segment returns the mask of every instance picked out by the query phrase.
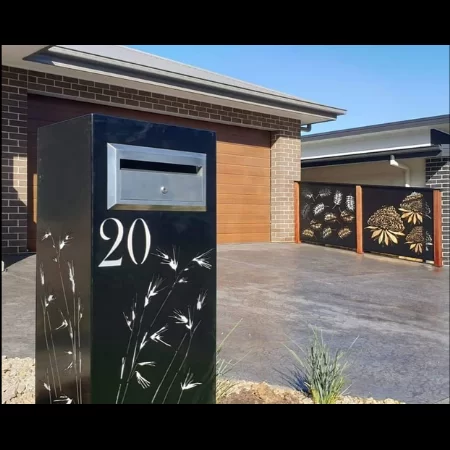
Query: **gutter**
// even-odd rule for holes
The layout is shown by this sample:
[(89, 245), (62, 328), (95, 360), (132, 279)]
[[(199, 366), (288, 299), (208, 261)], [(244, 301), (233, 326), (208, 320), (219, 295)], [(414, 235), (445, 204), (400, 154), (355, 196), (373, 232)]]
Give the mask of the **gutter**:
[(139, 77), (147, 81), (187, 89), (191, 89), (201, 93), (219, 95), (232, 99), (254, 102), (262, 106), (270, 106), (282, 109), (288, 109), (294, 112), (319, 116), (334, 120), (340, 115), (345, 114), (345, 110), (326, 106), (273, 94), (258, 92), (258, 91), (208, 80), (167, 71), (94, 54), (54, 46), (25, 59), (34, 62), (51, 65), (56, 62), (62, 64), (76, 64), (81, 68), (109, 73), (132, 78)]

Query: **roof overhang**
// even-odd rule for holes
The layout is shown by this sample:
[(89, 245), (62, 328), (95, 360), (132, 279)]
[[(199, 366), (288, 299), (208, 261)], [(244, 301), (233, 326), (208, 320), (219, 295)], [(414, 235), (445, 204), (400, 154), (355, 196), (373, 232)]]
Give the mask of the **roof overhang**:
[(450, 136), (448, 133), (432, 128), (419, 127), (407, 133), (403, 131), (399, 134), (392, 134), (392, 130), (384, 133), (367, 134), (363, 136), (348, 136), (331, 139), (325, 139), (302, 143), (303, 155), (301, 159), (302, 168), (361, 163), (388, 160), (392, 154), (401, 159), (427, 157), (449, 157)]
[(411, 148), (405, 148), (386, 150), (365, 151), (361, 152), (354, 152), (350, 154), (344, 154), (325, 157), (308, 157), (300, 159), (302, 168), (322, 167), (325, 166), (340, 165), (364, 163), (380, 161), (388, 161), (392, 155), (402, 159), (417, 158), (438, 157), (436, 156), (444, 157), (449, 155), (448, 145), (430, 145)]
[(334, 141), (354, 137), (366, 136), (370, 137), (381, 133), (407, 131), (419, 128), (427, 128), (436, 127), (440, 125), (448, 125), (450, 120), (450, 115), (441, 115), (439, 116), (427, 117), (423, 118), (386, 123), (333, 131), (308, 135), (303, 138), (303, 143), (315, 142)]
[(285, 117), (299, 120), (304, 124), (311, 124), (335, 120), (340, 115), (345, 114), (345, 110), (327, 106), (261, 88), (243, 83), (232, 85), (225, 82), (178, 73), (149, 66), (149, 55), (126, 47), (114, 45), (92, 46), (65, 46), (61, 45), (51, 46), (5, 45), (2, 49), (2, 64), (37, 71), (43, 71), (54, 74), (147, 91), (240, 109), (263, 113), (278, 117)]

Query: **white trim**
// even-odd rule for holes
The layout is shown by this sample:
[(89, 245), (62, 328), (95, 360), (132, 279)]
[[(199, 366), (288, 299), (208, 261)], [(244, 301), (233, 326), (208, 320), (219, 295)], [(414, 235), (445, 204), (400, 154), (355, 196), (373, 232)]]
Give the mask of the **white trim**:
[(396, 147), (386, 148), (380, 149), (368, 150), (353, 152), (338, 153), (332, 154), (328, 154), (325, 156), (315, 156), (301, 157), (301, 161), (314, 159), (317, 160), (323, 160), (330, 159), (334, 157), (346, 156), (361, 155), (371, 153), (389, 152), (397, 150), (432, 147), (431, 143), (427, 145), (419, 144), (417, 145), (402, 146)]

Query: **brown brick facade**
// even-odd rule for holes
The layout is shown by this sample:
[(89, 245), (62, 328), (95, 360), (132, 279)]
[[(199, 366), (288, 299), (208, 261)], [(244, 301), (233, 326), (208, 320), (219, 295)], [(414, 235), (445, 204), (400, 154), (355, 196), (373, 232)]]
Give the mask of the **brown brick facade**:
[(294, 241), (293, 194), (293, 180), (300, 180), (300, 122), (294, 119), (290, 119), (165, 95), (73, 78), (2, 66), (2, 252), (7, 253), (26, 252), (27, 230), (27, 96), (29, 92), (88, 102), (99, 103), (169, 115), (175, 115), (194, 119), (267, 130), (272, 131), (272, 182), (271, 195), (272, 241)]

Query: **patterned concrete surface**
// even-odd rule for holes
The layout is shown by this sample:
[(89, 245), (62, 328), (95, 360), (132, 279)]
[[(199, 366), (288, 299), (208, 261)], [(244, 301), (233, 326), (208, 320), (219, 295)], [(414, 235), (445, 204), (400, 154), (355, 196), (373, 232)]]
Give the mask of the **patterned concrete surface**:
[(223, 245), (219, 252), (219, 340), (242, 318), (240, 325), (226, 343), (223, 355), (228, 358), (240, 358), (251, 352), (234, 370), (237, 378), (288, 384), (292, 381), (291, 371), (293, 359), (284, 346), (292, 340), (304, 348), (311, 338), (310, 324), (323, 330), (324, 339), (332, 349), (345, 349), (358, 337), (349, 354), (350, 394), (378, 398), (392, 398), (411, 403), (435, 403), (449, 398), (449, 268), (437, 269), (432, 266), (373, 255), (357, 255), (352, 252), (303, 244)]

